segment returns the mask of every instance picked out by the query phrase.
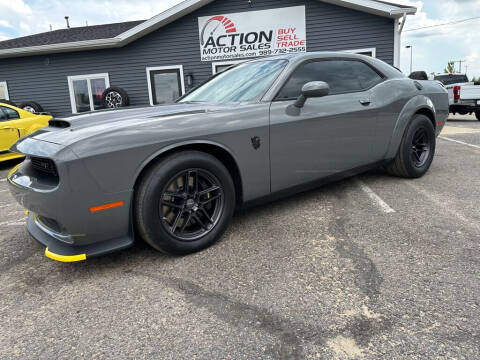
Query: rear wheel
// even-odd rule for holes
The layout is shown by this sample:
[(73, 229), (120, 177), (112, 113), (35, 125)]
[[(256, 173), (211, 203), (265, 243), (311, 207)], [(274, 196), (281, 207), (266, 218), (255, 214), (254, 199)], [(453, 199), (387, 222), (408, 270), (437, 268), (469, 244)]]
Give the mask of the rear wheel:
[(136, 192), (135, 203), (135, 220), (138, 231), (143, 239), (155, 249), (171, 254), (187, 254), (201, 250), (213, 244), (224, 232), (233, 214), (235, 203), (235, 192), (233, 182), (228, 171), (220, 161), (211, 155), (195, 151), (185, 151), (171, 155), (152, 166), (143, 177)]
[(29, 102), (21, 103), (20, 108), (22, 108), (22, 109), (35, 114), (36, 113), (40, 113), (44, 112), (44, 110), (42, 106), (36, 102), (32, 101)]
[(435, 153), (436, 143), (435, 130), (432, 123), (429, 118), (423, 115), (416, 115), (409, 125), (404, 135), (397, 154), (394, 160), (386, 168), (389, 173), (396, 176), (408, 178), (418, 178), (424, 175), (430, 167)]
[(479, 120), (480, 122), (480, 111), (479, 111), (475, 112), (475, 113), (477, 120)]

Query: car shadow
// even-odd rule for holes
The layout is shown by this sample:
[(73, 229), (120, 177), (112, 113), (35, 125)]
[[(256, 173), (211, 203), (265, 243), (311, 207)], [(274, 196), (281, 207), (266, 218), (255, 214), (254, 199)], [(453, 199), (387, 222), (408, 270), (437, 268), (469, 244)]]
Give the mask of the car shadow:
[[(214, 256), (219, 251), (225, 251), (224, 246), (230, 246), (224, 242), (232, 240), (228, 228), (226, 234), (213, 246), (201, 252), (184, 256), (167, 255), (153, 249), (138, 237), (132, 247), (95, 258), (90, 258), (85, 261), (70, 263), (63, 263), (54, 261), (41, 256), (44, 248), (32, 239), (28, 244), (22, 244), (29, 249), (24, 251), (20, 257), (11, 260), (5, 267), (14, 271), (17, 266), (32, 261), (41, 261), (46, 263), (49, 270), (44, 276), (48, 278), (48, 282), (71, 282), (77, 280), (88, 280), (94, 277), (113, 273), (126, 274), (133, 273), (139, 269), (159, 269), (171, 265), (172, 269), (182, 261), (188, 262), (191, 256), (193, 262), (197, 261), (196, 256), (204, 260)], [(251, 223), (255, 223), (258, 218), (268, 218), (273, 211), (285, 209), (295, 209), (314, 198), (319, 199), (323, 198), (330, 194), (342, 194), (354, 185), (353, 177), (324, 185), (320, 187), (238, 211), (233, 219), (229, 229), (242, 228)], [(362, 174), (362, 177), (381, 178), (391, 178), (381, 168)], [(58, 274), (57, 278), (53, 279), (47, 274)], [(242, 252), (236, 255), (242, 257)], [(18, 242), (19, 247), (23, 246)]]
[[(216, 247), (222, 246), (227, 237), (225, 236), (218, 242), (211, 247), (199, 253), (182, 256), (167, 255), (153, 249), (136, 235), (136, 241), (132, 247), (96, 258), (91, 258), (84, 262), (65, 264), (59, 264), (59, 266), (64, 266), (73, 270), (67, 272), (67, 277), (75, 277), (81, 274), (91, 276), (100, 271), (108, 269), (117, 268), (121, 271), (125, 272), (129, 272), (138, 267), (148, 266), (155, 263), (159, 266), (170, 263), (174, 263), (179, 259), (187, 257), (203, 256), (205, 255), (198, 255), (206, 251), (220, 251)], [(343, 191), (353, 183), (352, 178), (346, 178), (346, 179), (330, 183), (311, 190), (294, 194), (293, 195), (237, 211), (232, 221), (231, 227), (235, 227), (236, 224), (248, 222), (251, 218), (253, 220), (269, 215), (273, 208), (294, 208), (299, 206), (299, 203), (305, 202), (329, 193), (338, 193)], [(382, 169), (376, 169), (361, 175), (374, 178), (383, 177), (388, 178), (392, 177)]]

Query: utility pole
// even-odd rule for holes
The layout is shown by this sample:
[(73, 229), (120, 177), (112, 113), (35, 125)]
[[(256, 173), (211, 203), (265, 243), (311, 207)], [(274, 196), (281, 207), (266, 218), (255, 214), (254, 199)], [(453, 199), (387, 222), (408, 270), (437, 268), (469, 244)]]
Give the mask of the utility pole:
[(465, 60), (457, 60), (459, 61), (454, 61), (454, 63), (459, 63), (459, 73), (462, 73), (462, 63), (464, 63), (467, 61)]
[(404, 48), (410, 49), (411, 54), (410, 59), (410, 75), (413, 71), (413, 47), (412, 45), (408, 45)]

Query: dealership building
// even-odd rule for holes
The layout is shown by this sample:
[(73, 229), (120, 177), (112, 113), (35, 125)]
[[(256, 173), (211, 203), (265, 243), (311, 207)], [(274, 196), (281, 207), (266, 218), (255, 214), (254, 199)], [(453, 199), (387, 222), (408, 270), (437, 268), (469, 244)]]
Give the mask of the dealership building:
[(19, 104), (34, 101), (56, 116), (62, 116), (101, 109), (104, 90), (111, 87), (119, 88), (128, 95), (130, 105), (151, 105), (169, 103), (190, 89), (233, 64), (252, 58), (291, 53), (319, 51), (342, 51), (369, 55), (399, 67), (401, 33), (408, 15), (415, 14), (415, 8), (377, 0), (187, 0), (147, 20), (92, 26), (67, 28), (0, 42), (0, 97)]

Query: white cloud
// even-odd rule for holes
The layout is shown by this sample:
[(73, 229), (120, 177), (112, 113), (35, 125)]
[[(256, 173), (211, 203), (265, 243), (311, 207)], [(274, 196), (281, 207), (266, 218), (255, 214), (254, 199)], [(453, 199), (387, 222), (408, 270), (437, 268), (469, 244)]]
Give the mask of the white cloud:
[[(453, 60), (467, 60), (469, 75), (480, 76), (480, 50), (478, 46), (478, 34), (480, 34), (480, 20), (473, 20), (452, 25), (435, 27), (412, 32), (406, 31), (402, 36), (402, 45), (414, 45), (414, 70), (424, 70), (428, 72), (442, 72), (448, 61)], [(416, 6), (419, 10), (415, 16), (409, 16), (404, 30), (443, 24), (450, 22), (474, 17), (480, 15), (480, 0), (426, 0), (422, 1), (402, 0), (396, 0), (397, 3)], [(404, 72), (409, 73), (410, 51), (403, 47), (401, 61)], [(426, 7), (431, 11), (425, 12)]]
[[(74, 1), (48, 0), (39, 0), (31, 1), (27, 4), (24, 0), (0, 0), (0, 21), (10, 24), (14, 28), (18, 31), (17, 36), (23, 36), (41, 32), (49, 31), (50, 25), (55, 29), (65, 28), (66, 25), (64, 16), (70, 16), (70, 26), (85, 26), (87, 20), (89, 25), (93, 25), (134, 20), (138, 20), (147, 19), (159, 13), (180, 2), (180, 0), (167, 0), (154, 2), (146, 0), (141, 0), (131, 1), (127, 0), (105, 1), (94, 0)], [(3, 26), (0, 22), (0, 27)]]
[(0, 27), (12, 28), (12, 26), (8, 21), (4, 20), (0, 20)]

